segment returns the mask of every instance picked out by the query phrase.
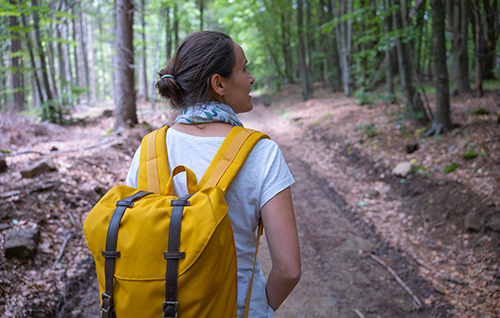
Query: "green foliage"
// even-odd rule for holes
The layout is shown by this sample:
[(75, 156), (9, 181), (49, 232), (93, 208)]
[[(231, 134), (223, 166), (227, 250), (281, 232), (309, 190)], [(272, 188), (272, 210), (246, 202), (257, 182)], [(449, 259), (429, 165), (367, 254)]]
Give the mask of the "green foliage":
[(457, 163), (453, 163), (451, 164), (444, 169), (444, 173), (447, 174), (452, 172), (457, 169), (457, 168), (461, 166), (462, 165)]
[(378, 135), (378, 132), (374, 124), (372, 123), (365, 125), (360, 125), (355, 127), (355, 131), (359, 131), (363, 130), (363, 134), (367, 135), (370, 138), (375, 136)]
[(490, 112), (484, 109), (477, 109), (472, 113), (475, 115), (488, 115), (489, 113)]
[(463, 153), (462, 157), (464, 160), (468, 160), (473, 159), (478, 156), (481, 155), (475, 152), (468, 152), (464, 154)]

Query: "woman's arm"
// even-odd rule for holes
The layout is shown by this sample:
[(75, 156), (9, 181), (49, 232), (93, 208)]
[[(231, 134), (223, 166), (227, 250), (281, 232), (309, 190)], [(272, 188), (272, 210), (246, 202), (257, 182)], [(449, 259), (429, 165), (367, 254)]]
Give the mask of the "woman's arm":
[(296, 224), (290, 188), (286, 188), (271, 199), (262, 207), (261, 213), (272, 262), (272, 266), (267, 283), (267, 295), (269, 304), (275, 311), (290, 293), (298, 282), (301, 275), (301, 269), (300, 250)]

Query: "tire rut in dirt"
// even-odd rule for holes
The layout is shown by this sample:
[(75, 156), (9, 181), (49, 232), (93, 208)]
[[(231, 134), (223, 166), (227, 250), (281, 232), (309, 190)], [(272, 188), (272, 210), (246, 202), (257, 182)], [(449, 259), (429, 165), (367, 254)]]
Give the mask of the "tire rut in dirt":
[(387, 245), (373, 230), (372, 226), (359, 219), (351, 210), (342, 197), (329, 185), (328, 181), (315, 174), (307, 163), (296, 157), (290, 149), (285, 146), (281, 147), (296, 181), (292, 189), (301, 244), (303, 275), (298, 286), (277, 312), (275, 317), (357, 317), (355, 309), (359, 310), (367, 317), (445, 317), (445, 309), (424, 308), (418, 311), (412, 311), (412, 299), (387, 271), (368, 257), (368, 253), (385, 254), (383, 258), (390, 259), (390, 264), (408, 285), (419, 295), (430, 292), (422, 278), (404, 273), (409, 265), (399, 253)]

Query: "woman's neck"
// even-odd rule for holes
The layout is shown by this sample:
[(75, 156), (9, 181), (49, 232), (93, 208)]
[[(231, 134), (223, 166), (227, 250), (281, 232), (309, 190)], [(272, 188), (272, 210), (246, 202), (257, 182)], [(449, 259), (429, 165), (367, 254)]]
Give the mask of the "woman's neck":
[(210, 122), (212, 123), (190, 124), (182, 124), (178, 123), (174, 124), (171, 128), (176, 130), (180, 132), (195, 136), (206, 137), (225, 137), (233, 127), (233, 126), (227, 123), (221, 122)]

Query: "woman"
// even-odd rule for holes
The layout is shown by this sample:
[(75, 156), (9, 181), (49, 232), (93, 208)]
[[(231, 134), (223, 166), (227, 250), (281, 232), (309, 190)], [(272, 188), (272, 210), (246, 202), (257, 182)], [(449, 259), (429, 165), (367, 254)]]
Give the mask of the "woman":
[[(250, 92), (254, 79), (246, 68), (247, 60), (241, 47), (228, 36), (219, 32), (204, 31), (191, 34), (181, 43), (166, 68), (160, 71), (160, 79), (156, 85), (161, 96), (168, 99), (173, 108), (183, 110), (174, 125), (167, 132), (166, 142), (168, 151), (169, 171), (178, 165), (183, 165), (191, 169), (200, 180), (229, 131), (236, 125), (242, 125), (235, 114), (251, 111), (253, 107)], [(253, 266), (254, 251), (256, 242), (255, 233), (260, 217), (262, 217), (272, 261), (272, 269), (266, 281), (259, 266), (255, 270), (251, 299), (249, 317), (271, 317), (297, 283), (301, 274), (300, 253), (290, 188), (294, 181), (276, 143), (268, 139), (259, 141), (248, 157), (242, 168), (226, 194), (226, 201), (229, 207), (228, 213), (234, 231), (238, 269), (238, 317), (242, 317)], [(136, 152), (127, 179), (127, 185), (136, 187), (140, 152)], [(174, 187), (178, 196), (185, 195), (185, 178), (174, 177)]]

